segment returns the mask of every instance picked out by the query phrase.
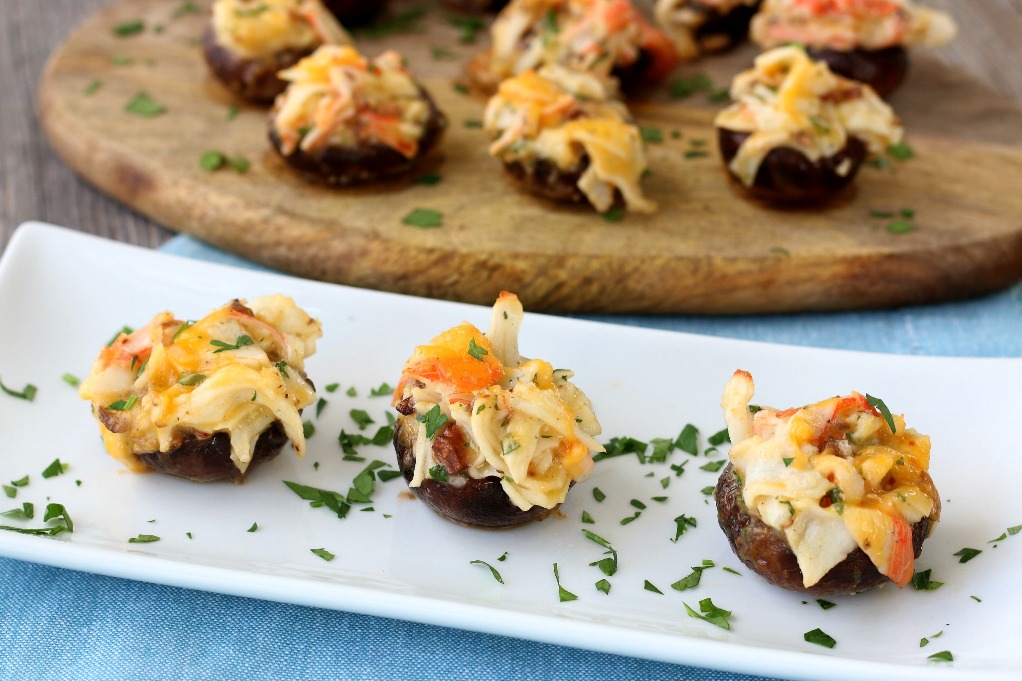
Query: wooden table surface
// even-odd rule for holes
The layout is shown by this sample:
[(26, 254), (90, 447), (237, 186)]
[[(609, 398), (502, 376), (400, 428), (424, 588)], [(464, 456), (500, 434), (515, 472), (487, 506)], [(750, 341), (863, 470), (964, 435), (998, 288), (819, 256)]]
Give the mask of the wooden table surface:
[[(76, 25), (106, 3), (102, 0), (3, 0), (0, 16), (0, 206), (0, 252), (5, 248), (16, 226), (26, 220), (43, 220), (137, 245), (157, 247), (172, 236), (173, 232), (125, 207), (87, 185), (56, 156), (42, 132), (36, 118), (36, 99), (39, 76), (49, 54)], [(939, 57), (982, 78), (1022, 107), (1022, 43), (1017, 39), (1022, 27), (1022, 0), (928, 0), (926, 4), (952, 12), (959, 24), (961, 33), (954, 43), (937, 51)], [(167, 0), (169, 6), (180, 0)]]

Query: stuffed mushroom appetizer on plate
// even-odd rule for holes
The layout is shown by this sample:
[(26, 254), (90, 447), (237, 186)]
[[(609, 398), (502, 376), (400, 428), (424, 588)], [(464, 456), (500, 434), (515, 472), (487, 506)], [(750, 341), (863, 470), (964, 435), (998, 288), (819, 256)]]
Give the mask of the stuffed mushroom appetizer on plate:
[(715, 53), (728, 50), (745, 40), (748, 33), (749, 23), (762, 0), (657, 0), (654, 9), (654, 15), (659, 25), (673, 42), (680, 60), (693, 60), (705, 53)]
[(800, 46), (788, 46), (774, 49), (757, 56), (754, 67), (734, 77), (730, 93), (734, 103), (719, 113), (715, 120), (722, 159), (731, 175), (754, 196), (779, 203), (804, 204), (830, 200), (852, 182), (866, 157), (883, 155), (888, 147), (901, 141), (904, 129), (892, 110), (869, 86), (833, 74), (825, 63), (812, 60)]
[(616, 93), (619, 86), (626, 91), (664, 78), (677, 62), (674, 49), (669, 39), (642, 16), (629, 0), (512, 0), (495, 19), (491, 28), (492, 46), (469, 63), (468, 77), (471, 84), (484, 94), (492, 94), (502, 80), (528, 70), (535, 70), (547, 64), (557, 64), (573, 70), (592, 74), (608, 83), (609, 90)]
[(240, 483), (252, 468), (276, 456), (289, 439), (299, 457), (306, 449), (300, 410), (315, 402), (314, 386), (304, 373), (304, 360), (315, 352), (315, 340), (322, 335), (320, 324), (284, 295), (256, 298), (248, 305), (237, 299), (195, 322), (179, 321), (169, 312), (160, 313), (141, 329), (121, 333), (100, 352), (87, 379), (80, 385), (79, 396), (90, 401), (108, 453), (133, 471), (154, 470), (194, 481), (233, 480)]
[(464, 525), (493, 528), (510, 527), (546, 517), (563, 502), (571, 485), (588, 474), (594, 465), (590, 454), (604, 449), (593, 437), (601, 432), (589, 400), (570, 380), (573, 372), (555, 368), (544, 360), (523, 358), (518, 351), (518, 332), (525, 313), (516, 295), (502, 292), (493, 308), (489, 330), (485, 333), (466, 321), (416, 349), (405, 365), (393, 400), (399, 415), (393, 436), (399, 467), (413, 493), (441, 516)]
[(652, 213), (657, 206), (644, 196), (639, 185), (647, 165), (641, 132), (622, 103), (608, 97), (603, 83), (593, 75), (571, 71), (563, 66), (545, 66), (538, 72), (529, 70), (502, 82), (498, 91), (488, 102), (484, 112), (483, 130), (491, 139), (490, 154), (501, 160), (505, 168), (526, 190), (553, 200), (571, 202), (589, 201), (599, 212), (608, 211), (620, 197), (630, 211)]
[(721, 475), (715, 491), (719, 522), (737, 556), (751, 569), (779, 587), (819, 595), (853, 594), (890, 581), (903, 588), (912, 578), (915, 559), (940, 518), (940, 500), (929, 474), (930, 438), (906, 427), (903, 416), (891, 415), (882, 401), (855, 393), (784, 411), (764, 408), (752, 413), (749, 406), (755, 389), (751, 375), (739, 369), (726, 384), (722, 405), (732, 444), (730, 462)]
[(287, 84), (276, 75), (281, 70), (289, 67), (324, 44), (351, 44), (351, 37), (319, 0), (216, 0), (212, 8), (211, 21), (203, 37), (203, 54), (215, 77), (237, 96), (255, 103), (271, 103)]
[(948, 14), (917, 5), (911, 0), (765, 0), (761, 9), (752, 21), (750, 32), (753, 41), (763, 48), (770, 48), (790, 43), (805, 45), (812, 57), (826, 61), (833, 71), (848, 78), (869, 84), (881, 97), (886, 97), (901, 84), (907, 73), (909, 60), (906, 48), (915, 45), (934, 47), (943, 45), (953, 40), (957, 30), (954, 22)]
[(274, 147), (285, 161), (310, 177), (331, 185), (350, 185), (406, 173), (439, 142), (446, 127), (446, 119), (427, 92), (409, 74), (402, 56), (390, 49), (371, 60), (349, 46), (325, 46), (279, 75), (290, 84), (276, 101), (270, 115), (269, 136)]

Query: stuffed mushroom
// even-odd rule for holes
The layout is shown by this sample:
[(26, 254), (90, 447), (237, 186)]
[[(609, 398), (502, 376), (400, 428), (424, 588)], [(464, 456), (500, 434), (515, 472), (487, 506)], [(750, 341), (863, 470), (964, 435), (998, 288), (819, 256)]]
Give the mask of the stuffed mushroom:
[(492, 46), (469, 63), (468, 77), (471, 84), (484, 94), (493, 94), (502, 80), (529, 70), (536, 70), (545, 65), (555, 64), (593, 75), (606, 82), (609, 90), (615, 93), (619, 87), (627, 91), (633, 90), (645, 83), (655, 82), (666, 76), (677, 62), (675, 51), (669, 39), (645, 19), (629, 0), (512, 0), (495, 19), (491, 28)]
[(882, 97), (888, 97), (901, 83), (907, 75), (909, 60), (906, 48), (915, 45), (935, 47), (951, 42), (956, 34), (956, 25), (948, 14), (920, 6), (910, 0), (766, 0), (751, 24), (751, 38), (763, 49), (791, 43), (804, 44), (812, 57), (825, 61), (835, 73), (868, 84)]
[(629, 210), (651, 214), (657, 206), (644, 196), (639, 185), (647, 166), (641, 132), (622, 103), (607, 96), (604, 84), (593, 75), (571, 71), (564, 67), (551, 65), (536, 72), (529, 70), (502, 82), (498, 91), (489, 101), (484, 112), (484, 131), (491, 138), (490, 154), (501, 160), (505, 168), (526, 190), (553, 200), (571, 202), (589, 201), (599, 212), (606, 212), (621, 198)]
[(313, 353), (322, 327), (285, 295), (260, 297), (248, 305), (237, 299), (193, 323), (177, 319), (169, 312), (160, 313), (141, 329), (121, 333), (101, 350), (87, 379), (80, 386), (79, 395), (90, 402), (108, 453), (133, 471), (153, 470), (194, 481), (233, 480), (241, 483), (251, 469), (276, 456), (289, 440), (299, 457), (305, 453), (305, 440), (300, 411), (316, 401), (314, 386), (304, 373), (305, 359)]
[(393, 402), (399, 414), (394, 441), (399, 466), (411, 490), (434, 511), (452, 521), (475, 527), (510, 527), (550, 515), (564, 500), (572, 483), (585, 477), (593, 467), (591, 453), (604, 450), (594, 438), (601, 430), (588, 398), (570, 380), (572, 372), (555, 368), (546, 361), (521, 357), (518, 350), (518, 332), (525, 313), (516, 295), (502, 292), (493, 308), (489, 330), (485, 333), (466, 321), (416, 349), (405, 365)]
[(680, 59), (693, 60), (705, 53), (715, 53), (728, 50), (745, 40), (748, 33), (749, 24), (759, 5), (761, 0), (657, 0), (654, 9), (656, 20), (673, 42)]
[(217, 79), (237, 96), (255, 103), (271, 103), (287, 84), (276, 74), (326, 44), (349, 44), (352, 39), (319, 0), (216, 0), (212, 8), (211, 21), (203, 37), (203, 52), (209, 68)]
[(280, 74), (290, 85), (277, 99), (270, 114), (269, 135), (272, 144), (284, 160), (310, 177), (331, 185), (347, 185), (366, 182), (406, 173), (439, 142), (446, 127), (446, 119), (425, 89), (414, 81), (398, 52), (387, 51), (373, 59), (366, 58), (349, 46), (325, 46)]
[(749, 406), (755, 389), (750, 373), (736, 371), (725, 388), (722, 406), (732, 443), (730, 462), (721, 475), (715, 491), (719, 522), (737, 556), (750, 568), (778, 587), (818, 595), (854, 594), (890, 581), (903, 588), (914, 575), (914, 561), (940, 518), (940, 500), (929, 473), (930, 438), (906, 427), (903, 416), (890, 414), (883, 402), (857, 393), (783, 411), (763, 407), (753, 414)]
[(889, 147), (901, 141), (903, 134), (901, 123), (889, 106), (868, 86), (833, 74), (825, 63), (811, 60), (802, 47), (788, 46), (768, 51), (757, 57), (754, 68), (736, 75), (731, 87), (732, 105), (718, 114), (715, 121), (722, 158), (730, 174), (754, 196), (779, 203), (804, 204), (830, 200), (851, 183), (866, 157), (883, 155)]

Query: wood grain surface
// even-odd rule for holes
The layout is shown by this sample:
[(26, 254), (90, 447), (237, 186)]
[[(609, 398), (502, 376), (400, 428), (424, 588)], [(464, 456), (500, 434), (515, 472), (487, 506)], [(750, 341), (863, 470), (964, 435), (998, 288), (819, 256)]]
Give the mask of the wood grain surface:
[[(263, 146), (261, 113), (247, 110), (227, 127), (223, 126), (227, 97), (203, 79), (193, 114), (176, 123), (186, 131), (198, 116), (200, 130), (252, 157), (253, 167), (247, 176), (206, 176), (197, 170), (197, 157), (208, 144), (201, 139), (189, 148), (186, 134), (175, 148), (187, 176), (166, 180), (165, 144), (143, 128), (137, 135), (155, 146), (129, 150), (139, 168), (115, 167), (105, 150), (87, 144), (88, 132), (73, 128), (82, 111), (72, 110), (64, 121), (86, 167), (113, 169), (114, 185), (105, 189), (162, 221), (228, 244), (238, 235), (223, 222), (239, 220), (255, 251), (242, 254), (306, 275), (378, 287), (382, 271), (386, 288), (484, 302), (496, 286), (518, 288), (534, 308), (722, 312), (886, 305), (945, 297), (1006, 283), (1017, 276), (1018, 235), (990, 229), (1002, 208), (1016, 216), (1022, 214), (1012, 193), (995, 189), (1005, 169), (1018, 173), (1018, 149), (1003, 146), (1016, 141), (1016, 110), (988, 89), (957, 90), (969, 106), (952, 107), (912, 134), (921, 157), (895, 174), (881, 174), (861, 185), (853, 199), (829, 211), (855, 217), (854, 230), (838, 233), (838, 242), (822, 237), (818, 214), (777, 214), (738, 199), (711, 162), (679, 162), (686, 141), (703, 134), (711, 111), (654, 104), (642, 109), (642, 118), (683, 135), (652, 149), (653, 165), (691, 175), (694, 192), (713, 185), (726, 188), (744, 230), (729, 231), (709, 202), (669, 223), (637, 222), (633, 217), (609, 226), (585, 211), (561, 210), (513, 193), (512, 233), (525, 245), (509, 258), (506, 243), (486, 239), (496, 203), (482, 190), (469, 206), (458, 205), (467, 192), (450, 192), (441, 207), (450, 220), (442, 230), (416, 231), (399, 224), (410, 199), (432, 200), (443, 195), (432, 188), (394, 186), (325, 201), (344, 203), (312, 212), (316, 224), (294, 239), (279, 236), (313, 200), (313, 189), (293, 178)], [(137, 63), (103, 75), (103, 97), (79, 98), (107, 121), (133, 89), (152, 82), (165, 60), (179, 79), (189, 68), (189, 55), (165, 51), (175, 46), (192, 49), (187, 21), (173, 21), (158, 35), (160, 55), (144, 53), (145, 42), (134, 43)], [(481, 103), (453, 95), (442, 74), (427, 74), (431, 86), (449, 108), (453, 124), (442, 167), (446, 184), (498, 178), (500, 191), (508, 190), (490, 160), (478, 154), (478, 132), (458, 124), (478, 114)], [(94, 51), (75, 54), (65, 78), (90, 78), (101, 65), (110, 70), (109, 49), (126, 51), (128, 42), (110, 44), (109, 27), (126, 18), (137, 18), (145, 6), (168, 15), (178, 3), (132, 3), (126, 8), (115, 4), (89, 21), (102, 21)], [(905, 194), (893, 190), (906, 180), (910, 168), (934, 222), (919, 218), (917, 233), (896, 237), (872, 230), (868, 209), (903, 207)], [(926, 57), (917, 60), (917, 81), (937, 90), (978, 86)], [(685, 197), (670, 182), (672, 173), (655, 170), (648, 190), (666, 206)], [(254, 208), (243, 199), (214, 200), (212, 206), (195, 205), (194, 198), (208, 191), (234, 193), (234, 183), (264, 199)], [(114, 157), (132, 138), (132, 129), (153, 120), (113, 125)], [(355, 226), (339, 246), (328, 224), (338, 211)], [(183, 217), (169, 214), (167, 191), (193, 203)], [(360, 225), (359, 203), (391, 210), (386, 221), (371, 215)], [(428, 41), (453, 41), (455, 31), (441, 23)], [(261, 132), (253, 147), (244, 129), (249, 119)], [(82, 95), (89, 81), (77, 80), (67, 95)], [(911, 98), (924, 113), (933, 109), (927, 97)], [(962, 183), (963, 176), (977, 178), (978, 193)], [(961, 125), (980, 110), (982, 125)], [(956, 181), (940, 186), (941, 173), (954, 176)], [(846, 251), (839, 260), (831, 258), (835, 246)], [(714, 62), (714, 69), (732, 69), (723, 60)], [(75, 46), (80, 31), (60, 49)], [(894, 101), (912, 128), (911, 115)], [(418, 49), (425, 51), (434, 43), (419, 41)], [(212, 106), (203, 120), (199, 113), (205, 104)], [(558, 232), (543, 228), (554, 218)], [(413, 63), (433, 62), (426, 53)], [(578, 257), (579, 242), (590, 250)], [(452, 70), (458, 63), (434, 63)], [(748, 224), (759, 241), (750, 242)], [(929, 156), (943, 161), (926, 166)], [(463, 210), (463, 221), (450, 218)]]

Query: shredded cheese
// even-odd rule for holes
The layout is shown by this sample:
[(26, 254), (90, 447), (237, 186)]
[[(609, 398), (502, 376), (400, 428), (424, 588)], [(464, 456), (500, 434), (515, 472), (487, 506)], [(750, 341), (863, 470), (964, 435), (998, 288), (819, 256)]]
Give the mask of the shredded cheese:
[(617, 82), (611, 74), (615, 67), (631, 65), (637, 61), (642, 50), (648, 50), (653, 57), (654, 78), (663, 75), (677, 60), (669, 41), (642, 16), (629, 0), (512, 0), (496, 18), (491, 28), (492, 44), (488, 61), (489, 74), (495, 82), (528, 70), (535, 70), (545, 65), (556, 64), (594, 75), (609, 84)]
[(307, 52), (322, 44), (352, 44), (352, 38), (322, 4), (320, 0), (216, 0), (212, 8), (212, 25), (218, 44), (243, 57), (269, 59), (284, 51), (298, 51)]
[[(570, 381), (572, 372), (555, 368), (543, 360), (522, 358), (518, 353), (518, 331), (525, 312), (515, 294), (502, 293), (494, 306), (489, 330), (485, 333), (466, 322), (417, 347), (405, 365), (394, 402), (410, 400), (417, 415), (429, 413), (436, 405), (465, 435), (466, 466), (461, 470), (448, 472), (448, 482), (455, 485), (466, 476), (475, 479), (499, 476), (503, 490), (517, 507), (525, 512), (534, 506), (551, 509), (563, 501), (572, 482), (584, 478), (594, 466), (590, 454), (604, 449), (594, 438), (601, 430), (588, 398)], [(439, 464), (425, 427), (419, 427), (414, 447), (415, 466), (410, 486), (417, 487), (428, 478), (430, 469)]]
[(427, 127), (430, 111), (429, 103), (406, 69), (401, 55), (389, 49), (371, 61), (349, 46), (324, 46), (278, 75), (290, 84), (276, 100), (271, 116), (272, 124), (280, 137), (282, 154), (289, 155), (300, 149), (310, 152), (329, 146), (353, 147), (359, 144), (381, 144), (392, 148), (408, 158), (414, 157)]
[(521, 163), (528, 166), (544, 160), (566, 173), (579, 171), (585, 158), (589, 164), (579, 179), (578, 187), (597, 210), (606, 211), (613, 205), (617, 191), (621, 194), (629, 210), (648, 213), (656, 210), (656, 204), (645, 197), (639, 185), (647, 166), (642, 136), (622, 103), (609, 98), (600, 81), (593, 76), (571, 71), (561, 66), (546, 66), (538, 72), (526, 71), (503, 82), (498, 91), (488, 102), (484, 114), (484, 130), (492, 140), (489, 153), (506, 163)]
[(885, 420), (858, 392), (783, 412), (765, 407), (752, 416), (747, 409), (754, 390), (750, 374), (738, 370), (726, 386), (722, 405), (733, 443), (729, 458), (742, 483), (741, 495), (751, 515), (784, 533), (802, 571), (805, 587), (813, 586), (857, 547), (864, 551), (879, 571), (903, 587), (913, 575), (912, 524), (929, 517), (933, 528), (939, 514), (939, 499), (929, 474), (930, 438), (906, 427), (903, 416), (893, 416), (896, 432), (892, 432)]
[(876, 50), (897, 46), (923, 45), (933, 47), (943, 45), (953, 40), (957, 32), (956, 24), (948, 13), (919, 6), (910, 0), (765, 0), (758, 14), (753, 18), (750, 28), (751, 39), (762, 47), (767, 48), (794, 42), (809, 46), (846, 51), (857, 48)]
[[(304, 454), (305, 440), (299, 410), (315, 402), (314, 389), (304, 374), (304, 359), (315, 352), (315, 340), (321, 336), (321, 327), (288, 297), (276, 295), (255, 299), (249, 308), (239, 301), (226, 305), (189, 326), (166, 311), (157, 315), (144, 327), (128, 335), (122, 334), (99, 354), (87, 379), (80, 384), (79, 395), (92, 403), (108, 453), (134, 471), (144, 469), (135, 454), (169, 451), (179, 446), (188, 434), (201, 438), (222, 432), (230, 435), (231, 457), (239, 471), (244, 474), (252, 458), (259, 435), (274, 422), (280, 423), (299, 457)], [(112, 409), (111, 405), (123, 406), (134, 399), (131, 409)]]
[(767, 51), (757, 57), (753, 68), (736, 75), (731, 86), (732, 105), (718, 114), (715, 125), (726, 130), (751, 133), (730, 163), (730, 170), (747, 186), (752, 186), (761, 163), (770, 151), (779, 147), (795, 148), (812, 161), (835, 155), (845, 147), (849, 137), (857, 137), (865, 144), (870, 155), (882, 155), (888, 147), (901, 141), (904, 129), (892, 109), (868, 86), (833, 74), (825, 63), (811, 60), (802, 47), (786, 46)]

